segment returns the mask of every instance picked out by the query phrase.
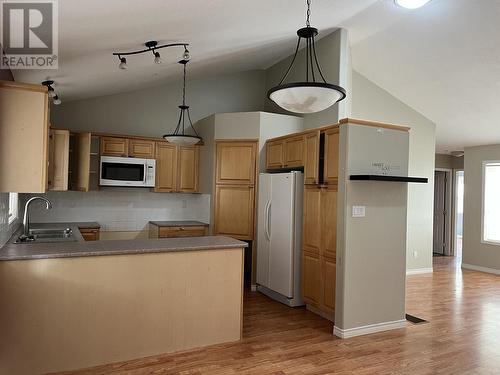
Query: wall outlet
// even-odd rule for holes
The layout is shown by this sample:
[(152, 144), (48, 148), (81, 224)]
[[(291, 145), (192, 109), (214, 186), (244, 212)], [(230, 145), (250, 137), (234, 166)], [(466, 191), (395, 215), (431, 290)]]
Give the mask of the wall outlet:
[(365, 217), (366, 211), (366, 207), (364, 206), (353, 206), (352, 209), (352, 217)]
[(413, 251), (413, 258), (416, 259), (418, 258), (418, 252), (417, 251)]

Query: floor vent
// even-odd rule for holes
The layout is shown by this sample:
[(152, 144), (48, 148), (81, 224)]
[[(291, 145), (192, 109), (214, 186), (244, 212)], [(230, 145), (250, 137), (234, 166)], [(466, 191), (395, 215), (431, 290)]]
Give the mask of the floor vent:
[(420, 324), (427, 323), (429, 322), (425, 320), (408, 314), (406, 314), (406, 320), (412, 323), (413, 324)]

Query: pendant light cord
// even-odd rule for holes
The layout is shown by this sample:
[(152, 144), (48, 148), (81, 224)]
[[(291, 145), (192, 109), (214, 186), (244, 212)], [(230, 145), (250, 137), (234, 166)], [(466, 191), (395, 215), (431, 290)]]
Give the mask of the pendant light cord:
[(186, 91), (186, 63), (184, 63), (183, 66), (183, 94), (182, 101), (183, 105), (185, 105)]

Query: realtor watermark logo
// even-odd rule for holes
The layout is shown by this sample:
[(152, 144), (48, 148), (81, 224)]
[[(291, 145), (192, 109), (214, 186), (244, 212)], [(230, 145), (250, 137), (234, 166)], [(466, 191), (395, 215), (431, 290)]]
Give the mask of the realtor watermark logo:
[(16, 0), (0, 0), (0, 13), (1, 31), (0, 39), (2, 47), (0, 51), (0, 68), (21, 69), (58, 69), (58, 23), (57, 0), (34, 0), (28, 1)]

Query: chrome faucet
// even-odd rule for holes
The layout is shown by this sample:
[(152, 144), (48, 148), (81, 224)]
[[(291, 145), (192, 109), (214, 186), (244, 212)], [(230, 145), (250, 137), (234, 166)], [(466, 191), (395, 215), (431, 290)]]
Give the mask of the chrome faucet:
[(26, 202), (24, 211), (23, 224), (23, 234), (24, 238), (28, 238), (30, 235), (30, 230), (29, 207), (32, 202), (36, 200), (41, 200), (45, 202), (46, 204), (46, 209), (48, 210), (52, 208), (52, 204), (47, 198), (39, 196), (36, 196), (31, 198)]

